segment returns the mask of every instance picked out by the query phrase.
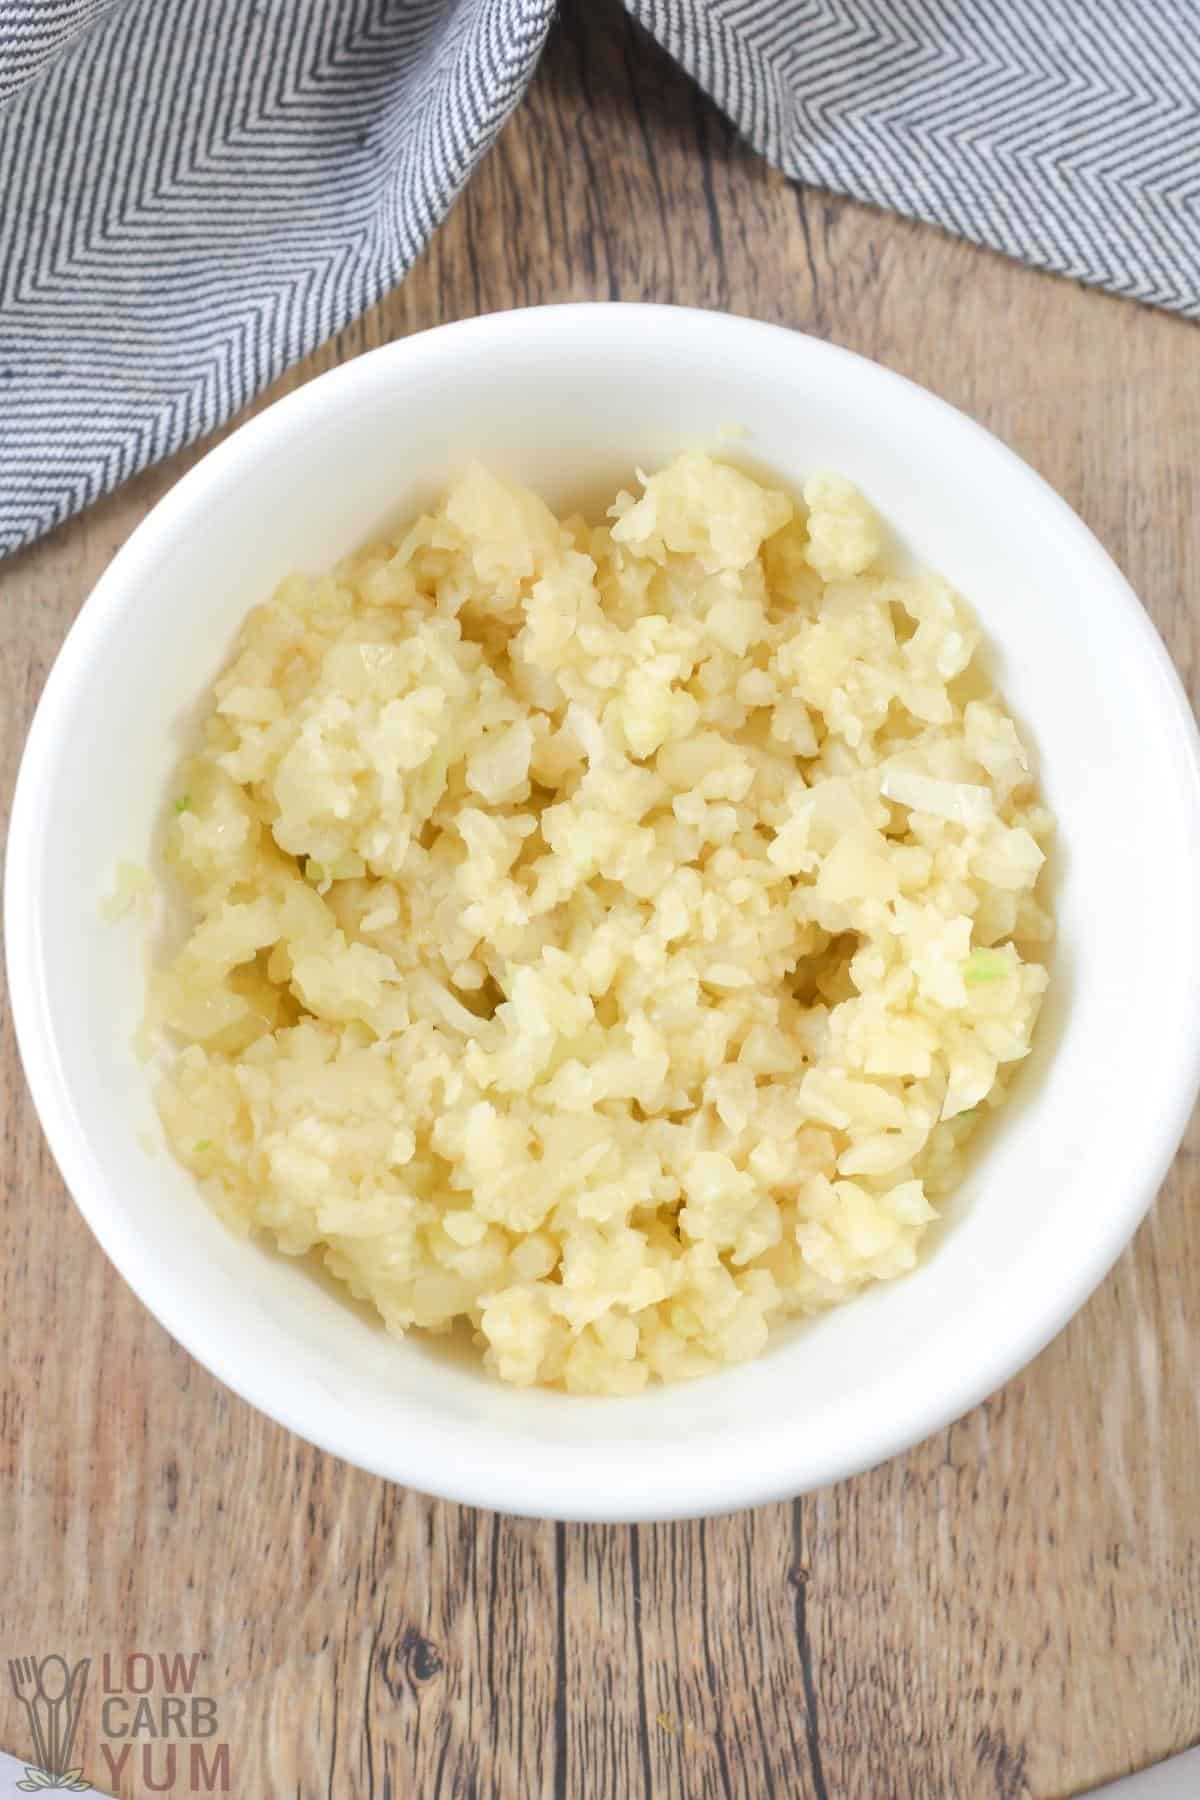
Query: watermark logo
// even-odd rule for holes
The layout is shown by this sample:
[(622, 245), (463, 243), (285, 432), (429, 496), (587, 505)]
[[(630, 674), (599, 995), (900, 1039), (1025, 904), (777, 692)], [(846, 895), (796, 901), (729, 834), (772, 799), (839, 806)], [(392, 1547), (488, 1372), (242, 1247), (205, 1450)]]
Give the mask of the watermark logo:
[[(99, 1770), (92, 1771), (106, 1787), (124, 1780), (140, 1781), (139, 1792), (174, 1794), (229, 1794), (231, 1787), (230, 1745), (220, 1737), (217, 1699), (199, 1690), (198, 1676), (205, 1652), (134, 1652), (119, 1656), (106, 1652), (99, 1658), (93, 1689), (99, 1701)], [(84, 1658), (71, 1669), (61, 1655), (43, 1657), (19, 1656), (8, 1661), (13, 1692), (26, 1714), (34, 1757), (18, 1787), (29, 1792), (56, 1790), (85, 1792), (94, 1786), (72, 1759), (91, 1659)]]
[(91, 1658), (81, 1659), (72, 1670), (61, 1655), (53, 1654), (39, 1659), (28, 1655), (9, 1660), (9, 1675), (14, 1695), (26, 1713), (34, 1749), (35, 1764), (26, 1767), (25, 1778), (16, 1784), (21, 1790), (33, 1792), (50, 1790), (87, 1791), (92, 1785), (71, 1760)]
[(230, 1793), (230, 1744), (218, 1740), (219, 1722), (216, 1698), (195, 1689), (203, 1652), (151, 1654), (143, 1650), (117, 1658), (105, 1652), (100, 1662), (102, 1756), (114, 1786), (130, 1765), (129, 1776), (140, 1775), (142, 1790), (151, 1793)]

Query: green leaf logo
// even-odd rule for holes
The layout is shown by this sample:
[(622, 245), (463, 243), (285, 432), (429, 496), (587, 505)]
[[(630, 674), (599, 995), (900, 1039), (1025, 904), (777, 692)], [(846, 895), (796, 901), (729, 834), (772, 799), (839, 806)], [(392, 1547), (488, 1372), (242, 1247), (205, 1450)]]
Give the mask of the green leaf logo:
[(53, 1790), (57, 1791), (66, 1790), (78, 1792), (90, 1791), (92, 1783), (83, 1776), (82, 1768), (73, 1768), (57, 1778), (44, 1770), (27, 1766), (25, 1770), (26, 1779), (16, 1782), (17, 1789), (30, 1792)]

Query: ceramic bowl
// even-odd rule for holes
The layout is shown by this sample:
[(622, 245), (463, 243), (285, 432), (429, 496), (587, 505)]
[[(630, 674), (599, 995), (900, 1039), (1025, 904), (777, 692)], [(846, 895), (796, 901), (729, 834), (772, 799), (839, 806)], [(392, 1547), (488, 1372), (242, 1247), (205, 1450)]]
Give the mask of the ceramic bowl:
[[(961, 1415), (1033, 1357), (1084, 1301), (1130, 1238), (1162, 1179), (1186, 1123), (1200, 1072), (1200, 766), (1194, 720), (1159, 638), (1118, 570), (1074, 513), (1018, 458), (968, 418), (888, 370), (804, 335), (719, 314), (654, 307), (579, 305), (484, 317), (396, 342), (313, 381), (239, 428), (186, 475), (136, 530), (87, 600), (46, 685), (23, 759), (8, 843), (7, 936), (13, 1010), (31, 1090), (65, 1181), (105, 1252), (168, 1331), (234, 1391), (311, 1442), (384, 1477), (463, 1502), (528, 1514), (613, 1521), (703, 1514), (793, 1495), (876, 1463)], [(919, 561), (945, 574), (965, 595), (989, 636), (1000, 689), (1031, 737), (1060, 834), (1053, 879), (1059, 943), (1035, 1052), (917, 1271), (817, 1320), (782, 1330), (758, 1360), (701, 1381), (613, 1401), (509, 1389), (421, 1338), (393, 1340), (298, 1264), (230, 1236), (162, 1145), (147, 1072), (132, 1048), (144, 990), (144, 930), (100, 918), (118, 858), (145, 861), (200, 694), (220, 669), (243, 614), (291, 569), (321, 570), (397, 514), (424, 507), (465, 459), (476, 456), (561, 503), (587, 502), (688, 444), (716, 441), (727, 427), (742, 429), (729, 449), (796, 486), (813, 469), (838, 469), (860, 485)]]

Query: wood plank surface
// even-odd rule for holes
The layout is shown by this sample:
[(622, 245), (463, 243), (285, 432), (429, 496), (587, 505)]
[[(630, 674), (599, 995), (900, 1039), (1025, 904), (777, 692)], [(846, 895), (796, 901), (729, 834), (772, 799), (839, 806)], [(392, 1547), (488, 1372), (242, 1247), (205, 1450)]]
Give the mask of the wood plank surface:
[[(240, 1797), (442, 1797), (957, 1797), (1067, 1796), (1200, 1740), (1200, 1135), (1194, 1130), (1150, 1219), (1099, 1294), (1027, 1372), (952, 1429), (879, 1470), (797, 1502), (698, 1524), (636, 1528), (559, 1527), (474, 1512), (384, 1485), (309, 1448), (228, 1394), (165, 1337), (113, 1272), (71, 1207), (41, 1139), (5, 1018), (0, 1068), (4, 1208), (0, 1218), (0, 1666), (17, 1653), (102, 1657), (197, 1651)], [(1135, 584), (1196, 696), (1200, 682), (1200, 336), (1193, 325), (1023, 269), (928, 229), (786, 182), (760, 162), (612, 0), (576, 0), (566, 10), (531, 92), (406, 283), (264, 398), (379, 343), (453, 317), (536, 302), (591, 298), (653, 299), (727, 308), (814, 332), (878, 358), (968, 410), (1041, 470), (1096, 531)], [(36, 696), (67, 627), (108, 559), (199, 451), (156, 468), (0, 568), (0, 794), (6, 804)], [(147, 1780), (137, 1750), (114, 1779), (101, 1752), (98, 1706), (88, 1705), (79, 1755), (96, 1785), (139, 1797), (165, 1778), (162, 1745)], [(0, 1748), (25, 1753), (25, 1718), (0, 1678)], [(182, 1758), (171, 1793), (194, 1791)]]

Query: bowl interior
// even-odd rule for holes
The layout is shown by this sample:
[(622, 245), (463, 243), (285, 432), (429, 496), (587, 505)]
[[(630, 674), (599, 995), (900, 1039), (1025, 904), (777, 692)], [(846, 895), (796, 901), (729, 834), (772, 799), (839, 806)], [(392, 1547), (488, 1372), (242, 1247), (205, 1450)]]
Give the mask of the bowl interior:
[[(814, 340), (724, 317), (653, 308), (571, 307), (484, 319), (388, 347), (313, 383), (242, 429), (183, 480), (123, 550), (87, 606), (50, 681), (27, 750), (10, 836), (8, 925), (14, 1006), (27, 1068), (49, 1138), (73, 1193), (111, 1257), (167, 1328), (234, 1388), (306, 1436), (361, 1464), (425, 1489), (517, 1511), (632, 1519), (717, 1509), (799, 1491), (876, 1460), (959, 1414), (1039, 1349), (1104, 1273), (1148, 1204), (1184, 1124), (1197, 1073), (1198, 782), (1194, 726), (1159, 640), (1101, 548), (1041, 481), (978, 427), (894, 375)], [(423, 506), (462, 462), (476, 456), (560, 503), (590, 502), (688, 443), (715, 445), (730, 426), (744, 434), (723, 446), (797, 486), (812, 469), (837, 468), (859, 483), (918, 560), (946, 574), (966, 595), (990, 638), (1000, 688), (1036, 744), (1046, 798), (1059, 817), (1055, 988), (1014, 1106), (983, 1148), (935, 1249), (911, 1276), (780, 1338), (760, 1361), (701, 1382), (614, 1403), (503, 1389), (463, 1357), (389, 1338), (302, 1267), (230, 1237), (165, 1150), (133, 1040), (143, 995), (144, 926), (100, 919), (119, 857), (144, 863), (201, 690), (217, 673), (242, 615), (292, 568), (320, 570), (395, 516)]]

